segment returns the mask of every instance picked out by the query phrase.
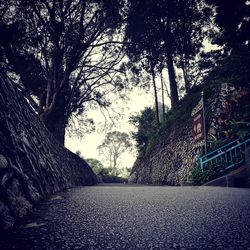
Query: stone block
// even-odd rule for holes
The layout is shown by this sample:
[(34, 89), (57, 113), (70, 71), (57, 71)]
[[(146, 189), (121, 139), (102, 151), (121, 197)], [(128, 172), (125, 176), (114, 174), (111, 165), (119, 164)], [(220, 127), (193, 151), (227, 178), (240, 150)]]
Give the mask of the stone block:
[(2, 228), (3, 230), (11, 228), (15, 223), (15, 221), (9, 209), (4, 203), (0, 201), (0, 232)]
[(1, 154), (0, 155), (0, 169), (3, 169), (7, 167), (8, 166), (8, 162), (6, 158)]

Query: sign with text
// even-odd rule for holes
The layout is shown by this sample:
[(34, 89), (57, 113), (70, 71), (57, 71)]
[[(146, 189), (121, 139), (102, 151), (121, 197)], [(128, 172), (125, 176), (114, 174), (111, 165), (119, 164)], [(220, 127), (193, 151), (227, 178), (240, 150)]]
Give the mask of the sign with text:
[(192, 133), (193, 135), (193, 139), (195, 142), (200, 140), (204, 138), (204, 132), (203, 117), (203, 113), (201, 109), (200, 111), (199, 111), (192, 116), (192, 121), (193, 129)]

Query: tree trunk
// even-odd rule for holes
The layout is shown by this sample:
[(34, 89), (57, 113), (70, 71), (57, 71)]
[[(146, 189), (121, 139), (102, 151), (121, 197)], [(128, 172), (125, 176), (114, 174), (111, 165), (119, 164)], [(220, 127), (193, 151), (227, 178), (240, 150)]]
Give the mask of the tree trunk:
[(52, 133), (55, 138), (60, 144), (64, 145), (65, 141), (65, 133), (66, 127), (68, 123), (68, 117), (66, 113), (66, 96), (65, 91), (62, 91), (58, 96), (55, 103), (54, 104), (51, 111), (47, 114), (46, 111), (40, 115), (41, 119), (44, 123), (48, 130)]
[(174, 68), (173, 57), (173, 35), (171, 31), (170, 25), (170, 21), (168, 21), (167, 25), (166, 40), (165, 38), (166, 50), (167, 64), (169, 79), (170, 87), (171, 105), (172, 108), (177, 105), (179, 99), (177, 85), (175, 72)]
[(155, 101), (156, 117), (157, 124), (158, 128), (160, 124), (159, 115), (159, 111), (158, 102), (157, 91), (155, 79), (155, 73), (154, 68), (151, 62), (151, 72), (153, 80), (153, 84), (154, 92)]
[(162, 74), (163, 68), (161, 71), (161, 83), (162, 97), (162, 121), (164, 121), (165, 115), (165, 107), (164, 92), (164, 81), (163, 83), (164, 79), (163, 81), (163, 74), (162, 76), (163, 72)]
[(65, 142), (65, 131), (67, 122), (64, 120), (66, 120), (63, 114), (57, 113), (59, 114), (53, 113), (52, 113), (45, 119), (44, 123), (45, 125), (48, 129), (53, 135), (58, 142), (64, 146)]
[(188, 92), (189, 94), (191, 87), (187, 71), (185, 67), (184, 63), (182, 63), (182, 68), (184, 80), (185, 88), (187, 94)]

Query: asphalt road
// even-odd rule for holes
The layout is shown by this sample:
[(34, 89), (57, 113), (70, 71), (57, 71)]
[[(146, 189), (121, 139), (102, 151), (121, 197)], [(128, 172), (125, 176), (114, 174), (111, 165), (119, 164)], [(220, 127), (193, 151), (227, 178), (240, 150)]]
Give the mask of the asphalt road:
[(40, 204), (33, 215), (26, 221), (24, 225), (5, 235), (0, 235), (0, 249), (23, 249), (27, 250), (34, 249), (183, 249), (240, 249), (245, 250), (250, 249), (250, 189), (203, 187), (185, 187), (133, 186), (123, 185), (121, 186), (100, 186), (75, 188), (65, 193), (61, 193)]

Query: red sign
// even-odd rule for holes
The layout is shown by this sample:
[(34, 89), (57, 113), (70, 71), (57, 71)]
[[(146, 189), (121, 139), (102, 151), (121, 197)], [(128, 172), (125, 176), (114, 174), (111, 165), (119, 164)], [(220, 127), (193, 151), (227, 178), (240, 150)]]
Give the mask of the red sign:
[(203, 117), (203, 113), (201, 109), (200, 111), (195, 114), (192, 118), (193, 129), (192, 133), (193, 135), (193, 139), (194, 141), (198, 141), (204, 138), (204, 132)]

